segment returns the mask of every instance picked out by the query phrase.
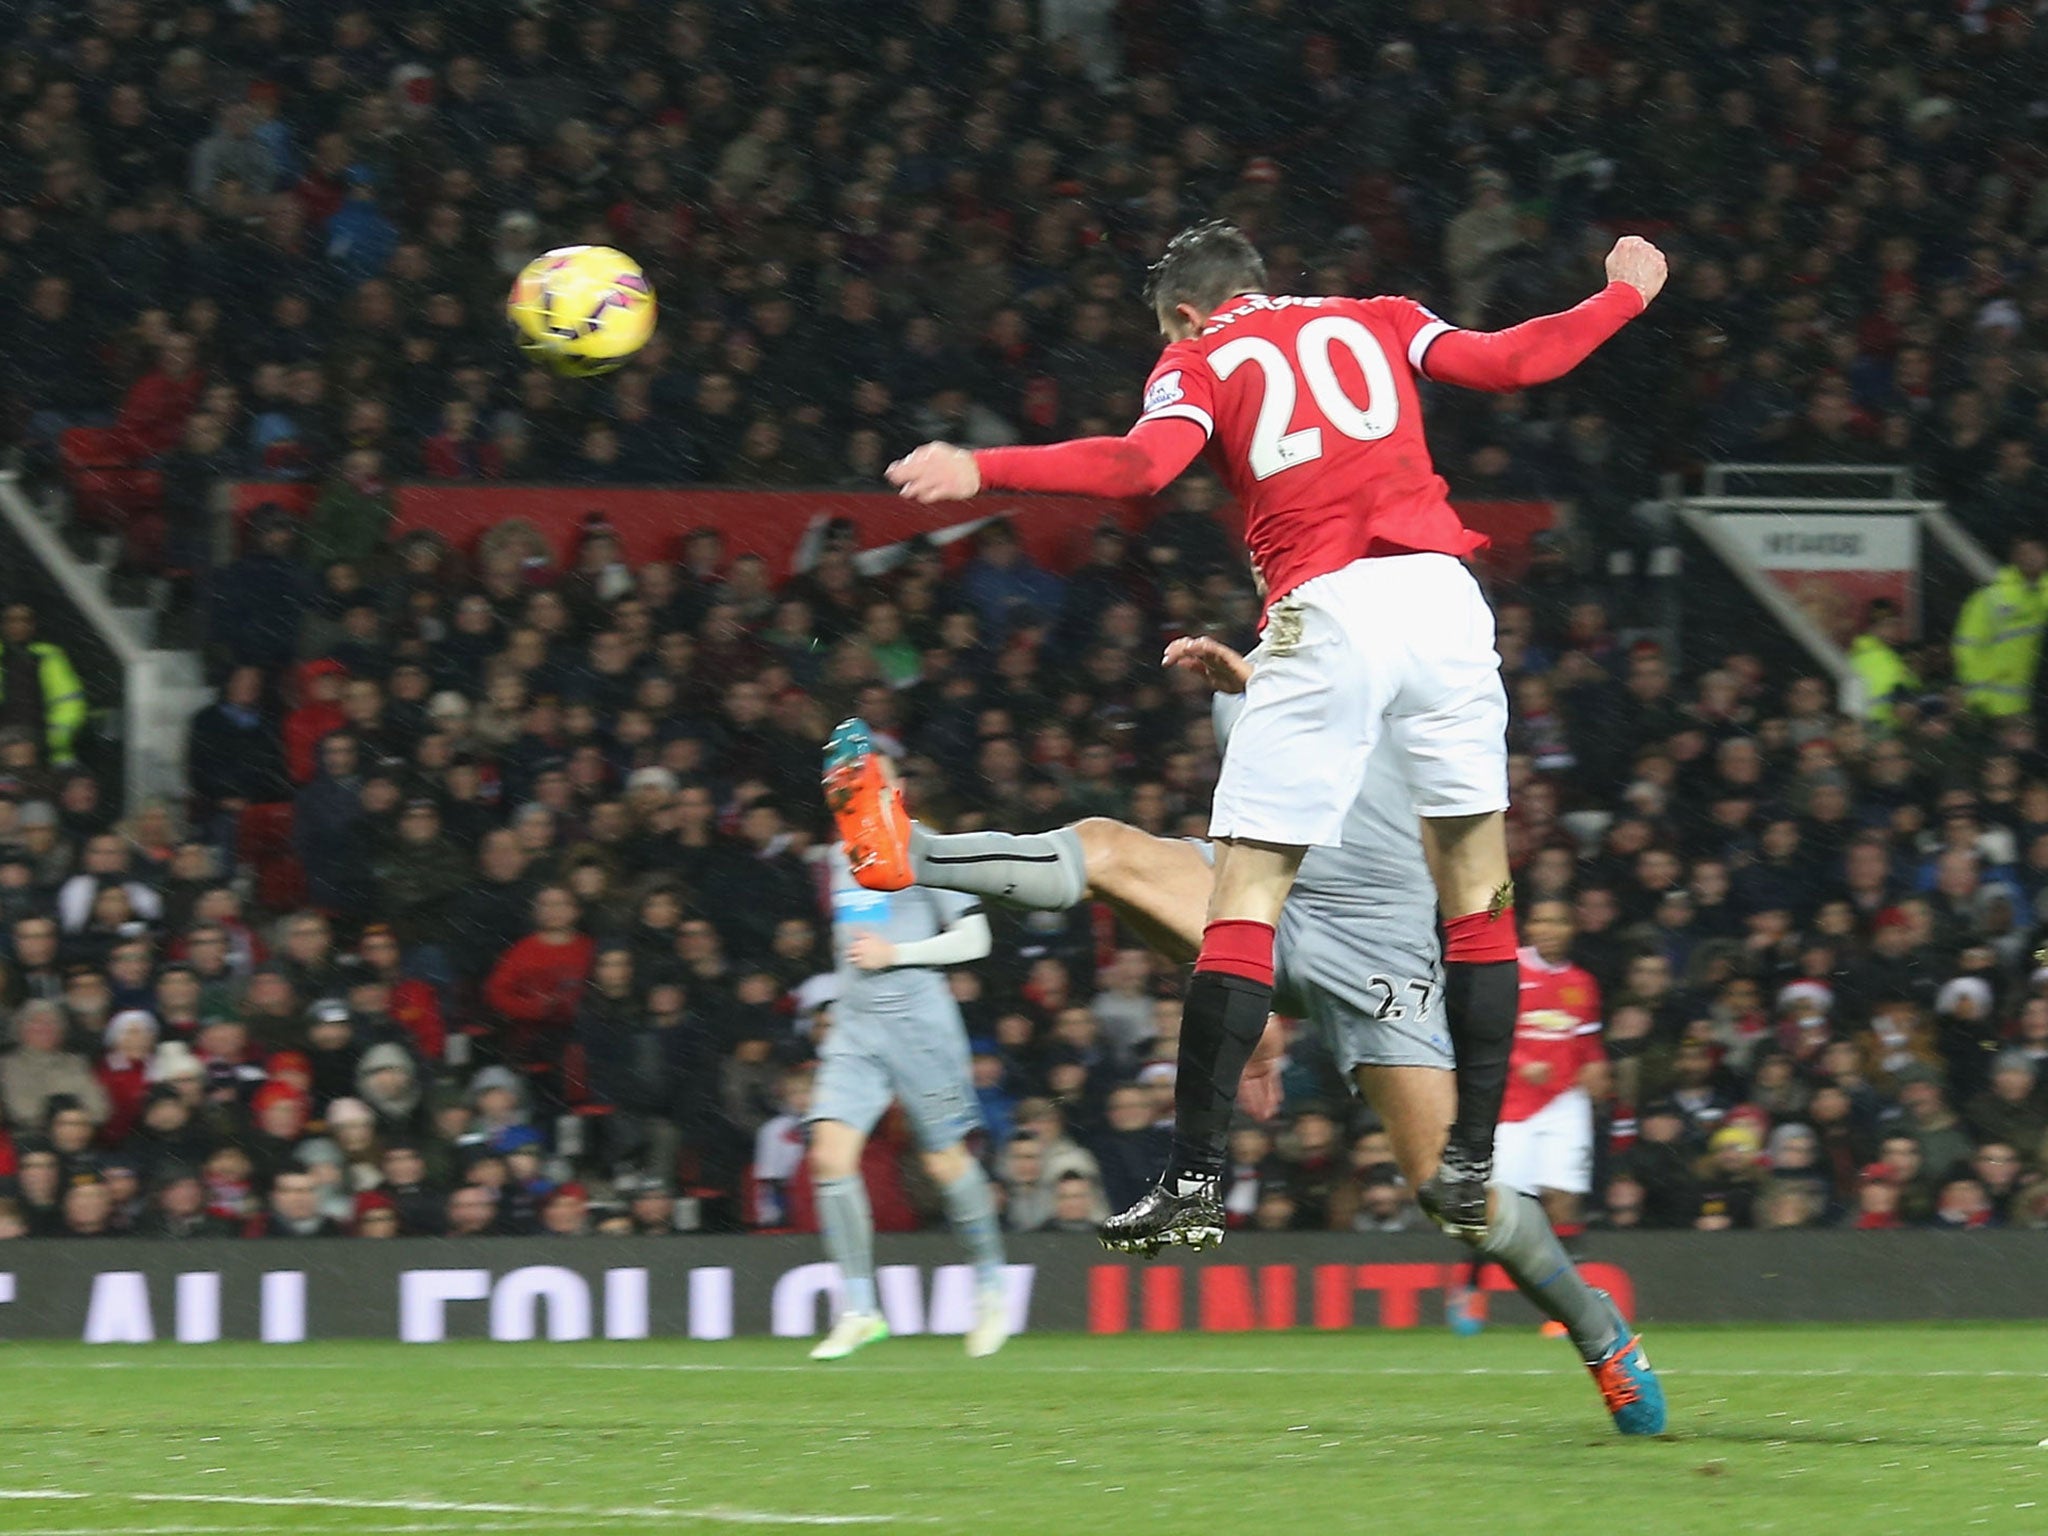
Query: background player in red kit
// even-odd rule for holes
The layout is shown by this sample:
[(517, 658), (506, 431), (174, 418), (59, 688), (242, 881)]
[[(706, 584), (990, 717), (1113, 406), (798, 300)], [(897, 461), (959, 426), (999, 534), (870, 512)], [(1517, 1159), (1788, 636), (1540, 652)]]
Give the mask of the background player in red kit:
[(1559, 1235), (1568, 1239), (1580, 1230), (1583, 1199), (1590, 1189), (1594, 1137), (1593, 1102), (1604, 1090), (1607, 1073), (1600, 991), (1591, 974), (1568, 959), (1575, 932), (1570, 905), (1563, 901), (1537, 901), (1523, 917), (1528, 944), (1519, 956), (1519, 1010), (1509, 1076), (1495, 1148), (1497, 1182), (1539, 1198)]
[[(1493, 1143), (1514, 1028), (1516, 943), (1504, 833), (1506, 712), (1489, 610), (1462, 559), (1483, 543), (1457, 520), (1424, 441), (1417, 379), (1510, 392), (1562, 376), (1640, 312), (1665, 282), (1662, 254), (1635, 236), (1618, 242), (1607, 258), (1608, 286), (1576, 308), (1491, 334), (1458, 330), (1410, 299), (1269, 296), (1262, 258), (1239, 229), (1212, 222), (1177, 235), (1154, 270), (1149, 295), (1169, 343), (1148, 383), (1141, 419), (1126, 436), (976, 452), (928, 443), (889, 469), (904, 495), (924, 502), (965, 498), (989, 488), (1129, 496), (1157, 493), (1204, 450), (1246, 512), (1248, 550), (1269, 597), (1263, 644), (1215, 794), (1211, 834), (1219, 843), (1208, 923), (1183, 1012), (1172, 1158), (1158, 1188), (1101, 1227), (1106, 1244), (1136, 1250), (1220, 1241), (1223, 1217), (1214, 1195), (1235, 1088), (1271, 1005), (1274, 927), (1306, 847), (1335, 845), (1371, 753), (1384, 736), (1403, 759), (1445, 925), (1446, 1015), (1458, 1066), (1458, 1112), (1438, 1173), (1419, 1194), (1427, 1211), (1452, 1232), (1483, 1232)], [(848, 792), (841, 824), (901, 827)]]

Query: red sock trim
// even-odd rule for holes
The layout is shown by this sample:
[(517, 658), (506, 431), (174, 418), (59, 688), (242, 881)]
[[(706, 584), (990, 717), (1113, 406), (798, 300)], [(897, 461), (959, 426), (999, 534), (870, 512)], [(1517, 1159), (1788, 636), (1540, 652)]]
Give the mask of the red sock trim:
[(1513, 907), (1505, 907), (1497, 913), (1481, 912), (1450, 919), (1445, 922), (1444, 960), (1454, 963), (1512, 962), (1517, 956), (1518, 938)]
[(1267, 986), (1273, 985), (1275, 930), (1272, 925), (1250, 920), (1219, 920), (1206, 925), (1194, 970), (1229, 974)]

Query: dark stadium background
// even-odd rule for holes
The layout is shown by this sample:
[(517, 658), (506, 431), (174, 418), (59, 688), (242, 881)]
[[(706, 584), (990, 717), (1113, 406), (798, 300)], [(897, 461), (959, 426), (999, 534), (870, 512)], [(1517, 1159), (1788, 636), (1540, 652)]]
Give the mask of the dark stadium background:
[[(1462, 503), (1532, 508), (1491, 575), (1517, 717), (1524, 895), (1570, 893), (1590, 925), (1579, 950), (1631, 1027), (1602, 1129), (1595, 1226), (1869, 1225), (2038, 1226), (2048, 1219), (2048, 987), (2037, 967), (2048, 831), (2035, 664), (2003, 714), (1954, 681), (1948, 638), (1974, 582), (1931, 557), (1911, 691), (1860, 724), (1799, 700), (1807, 659), (1701, 551), (1639, 509), (1715, 461), (1901, 466), (1993, 556), (2043, 521), (2048, 359), (2041, 39), (2020, 8), (1979, 5), (1133, 3), (815, 6), (111, 4), (10, 7), (0, 80), (4, 423), (21, 485), (75, 552), (113, 560), (107, 590), (248, 707), (200, 709), (174, 794), (125, 783), (120, 668), (81, 610), (16, 547), (7, 584), (83, 676), (95, 718), (60, 744), (17, 656), (0, 703), (0, 884), (10, 1005), (48, 996), (65, 1010), (59, 1051), (0, 1056), (6, 1235), (296, 1231), (268, 1202), (280, 1169), (316, 1169), (319, 1229), (435, 1233), (456, 1185), (490, 1180), (502, 1231), (806, 1228), (809, 1200), (786, 1118), (809, 1061), (806, 982), (825, 967), (815, 750), (833, 719), (862, 710), (908, 755), (927, 812), (964, 823), (1042, 828), (1087, 812), (1199, 830), (1216, 764), (1204, 699), (1155, 666), (1164, 638), (1200, 631), (1244, 642), (1255, 607), (1215, 481), (1197, 471), (1152, 504), (993, 528), (881, 569), (883, 465), (928, 435), (983, 445), (1122, 429), (1155, 345), (1138, 287), (1167, 235), (1196, 216), (1232, 216), (1264, 245), (1279, 289), (1416, 294), (1462, 324), (1497, 325), (1577, 299), (1616, 232), (1648, 233), (1671, 252), (1674, 280), (1654, 312), (1564, 384), (1524, 396), (1432, 398), (1434, 451)], [(1063, 922), (1004, 918), (996, 955), (956, 981), (978, 1042), (992, 1169), (1007, 1174), (1020, 1127), (1046, 1156), (1006, 1197), (1019, 1227), (1048, 1223), (1059, 1172), (1113, 1208), (1160, 1154), (1157, 1127), (1112, 1128), (1109, 1095), (1170, 1055), (1179, 979), (1089, 910)], [(664, 304), (659, 339), (617, 377), (576, 384), (524, 367), (500, 313), (508, 277), (535, 251), (576, 240), (620, 245), (645, 265)], [(1348, 1231), (1380, 1169), (1370, 1127), (1305, 1044), (1289, 1066), (1287, 1107), (1249, 1163), (1264, 1224)], [(47, 968), (14, 949), (109, 829), (125, 880), (145, 894), (67, 928)], [(886, 1227), (926, 1225), (931, 1198), (885, 1135), (869, 1168)], [(526, 943), (533, 894), (553, 881), (579, 892), (575, 944)], [(582, 969), (613, 944), (635, 956), (629, 996), (590, 996)], [(175, 1003), (197, 935), (228, 941), (196, 1011)], [(320, 739), (345, 725), (359, 745), (350, 772), (315, 773)], [(2020, 649), (2036, 656), (2048, 594), (2018, 597)], [(394, 1144), (425, 1154), (422, 1184), (386, 1189)], [(473, 519), (452, 539), (416, 510), (466, 499)], [(401, 956), (381, 983), (358, 949), (388, 931)], [(494, 519), (493, 498), (531, 484), (563, 487)], [(406, 844), (396, 818), (422, 800), (437, 828)], [(1855, 847), (1876, 849), (1877, 880), (1848, 884)], [(361, 1104), (371, 1050), (398, 1073)], [(53, 1105), (90, 1123), (52, 1147)], [(108, 1024), (144, 1013), (126, 1055)], [(1685, 574), (1648, 574), (1673, 541)]]

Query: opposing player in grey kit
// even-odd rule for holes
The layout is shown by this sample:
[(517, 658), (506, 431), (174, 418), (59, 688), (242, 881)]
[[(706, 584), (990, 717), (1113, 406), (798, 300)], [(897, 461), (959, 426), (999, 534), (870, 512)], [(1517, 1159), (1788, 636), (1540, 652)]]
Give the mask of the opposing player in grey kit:
[[(1341, 847), (1309, 849), (1283, 911), (1276, 937), (1275, 1009), (1308, 1022), (1383, 1122), (1410, 1188), (1422, 1187), (1443, 1153), (1455, 1095), (1451, 1046), (1441, 1022), (1437, 903), (1399, 763), (1382, 754), (1373, 759), (1344, 825)], [(1192, 962), (1200, 946), (1211, 875), (1206, 844), (1163, 838), (1099, 817), (1047, 834), (912, 832), (911, 855), (917, 881), (1032, 909), (1059, 910), (1089, 898), (1105, 901), (1158, 952), (1175, 962)], [(1532, 1304), (1565, 1326), (1622, 1434), (1659, 1434), (1665, 1423), (1664, 1396), (1637, 1339), (1607, 1294), (1588, 1285), (1566, 1256), (1537, 1200), (1495, 1183), (1489, 1190), (1489, 1221), (1476, 1249), (1502, 1267)], [(1212, 639), (1173, 641), (1166, 663), (1200, 669), (1217, 691), (1218, 737), (1227, 735), (1252, 665), (1246, 658)], [(1268, 1075), (1277, 1067), (1278, 1036), (1270, 1027), (1247, 1075)], [(1190, 1234), (1191, 1247), (1222, 1239), (1218, 1230)]]
[(978, 900), (952, 892), (915, 888), (886, 893), (865, 889), (853, 881), (843, 852), (834, 849), (831, 864), (838, 988), (809, 1111), (811, 1165), (824, 1244), (842, 1274), (842, 1310), (811, 1358), (834, 1361), (889, 1336), (875, 1293), (872, 1213), (859, 1165), (867, 1137), (894, 1100), (911, 1121), (925, 1164), (976, 1272), (976, 1306), (965, 1344), (970, 1356), (983, 1357), (999, 1350), (1009, 1334), (1003, 1248), (989, 1180), (964, 1140), (981, 1125), (964, 1022), (940, 967), (980, 960), (991, 950), (990, 930)]

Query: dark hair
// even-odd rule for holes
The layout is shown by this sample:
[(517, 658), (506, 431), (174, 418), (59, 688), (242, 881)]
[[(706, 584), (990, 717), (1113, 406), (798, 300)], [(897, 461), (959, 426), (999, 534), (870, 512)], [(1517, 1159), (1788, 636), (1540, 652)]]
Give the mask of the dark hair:
[(1263, 290), (1268, 279), (1263, 259), (1245, 232), (1227, 221), (1213, 220), (1186, 228), (1170, 240), (1158, 262), (1149, 271), (1145, 296), (1156, 310), (1170, 311), (1183, 302), (1207, 313), (1237, 294)]

